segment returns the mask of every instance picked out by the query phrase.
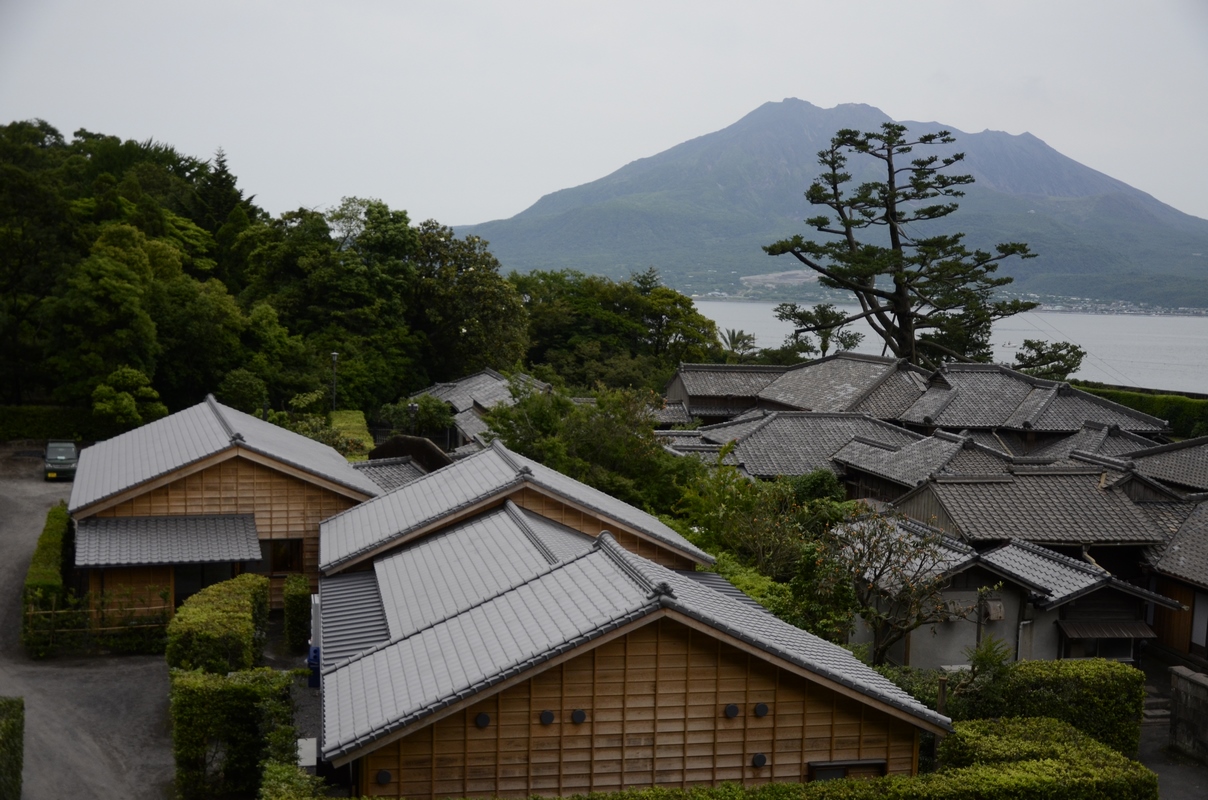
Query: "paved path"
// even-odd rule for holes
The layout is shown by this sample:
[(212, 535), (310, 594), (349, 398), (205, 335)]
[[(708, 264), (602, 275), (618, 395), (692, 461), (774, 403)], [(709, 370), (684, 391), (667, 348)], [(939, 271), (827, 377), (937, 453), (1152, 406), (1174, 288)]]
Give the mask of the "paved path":
[(24, 696), (26, 707), (23, 794), (25, 800), (99, 799), (158, 800), (172, 796), (173, 768), (167, 712), (168, 673), (162, 656), (124, 656), (36, 661), (27, 658), (20, 644), (20, 589), (48, 509), (70, 493), (71, 483), (43, 483), (40, 457), (25, 455), (39, 446), (0, 445), (0, 694)]

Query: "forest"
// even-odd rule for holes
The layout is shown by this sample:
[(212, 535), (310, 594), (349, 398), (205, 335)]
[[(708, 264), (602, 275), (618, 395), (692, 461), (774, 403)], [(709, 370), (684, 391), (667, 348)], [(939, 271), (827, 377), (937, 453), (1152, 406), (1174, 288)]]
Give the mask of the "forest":
[(661, 389), (680, 361), (712, 361), (726, 358), (714, 323), (696, 312), (689, 298), (662, 285), (654, 268), (619, 281), (564, 270), (506, 275), (482, 238), (458, 236), (434, 219), (416, 223), (405, 212), (373, 199), (349, 198), (326, 210), (300, 208), (272, 217), (239, 184), (220, 149), (209, 160), (183, 154), (170, 145), (78, 130), (69, 139), (45, 121), (14, 122), (0, 129), (0, 360), (2, 403), (105, 408), (134, 424), (197, 403), (209, 392), (244, 411), (285, 409), (294, 397), (330, 391), (335, 367), (336, 405), (376, 416), (380, 407), (437, 382), (453, 380), (483, 369), (525, 370), (572, 390), (589, 390), (597, 386)]

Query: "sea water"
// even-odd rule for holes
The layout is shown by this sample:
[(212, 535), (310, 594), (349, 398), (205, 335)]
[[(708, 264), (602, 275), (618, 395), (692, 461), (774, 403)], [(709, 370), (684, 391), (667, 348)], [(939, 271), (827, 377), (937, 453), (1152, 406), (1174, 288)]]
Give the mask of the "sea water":
[[(1125, 314), (1097, 314), (1033, 311), (995, 322), (991, 338), (996, 362), (1011, 364), (1024, 339), (1073, 342), (1088, 352), (1081, 369), (1071, 377), (1122, 386), (1141, 387), (1208, 394), (1208, 317)], [(776, 302), (696, 301), (697, 310), (717, 323), (719, 330), (736, 329), (755, 335), (758, 347), (778, 347), (793, 330), (793, 325), (776, 319), (773, 311)], [(866, 335), (857, 351), (881, 355), (883, 343), (862, 319), (849, 327)], [(858, 313), (858, 306), (838, 306), (849, 313)]]

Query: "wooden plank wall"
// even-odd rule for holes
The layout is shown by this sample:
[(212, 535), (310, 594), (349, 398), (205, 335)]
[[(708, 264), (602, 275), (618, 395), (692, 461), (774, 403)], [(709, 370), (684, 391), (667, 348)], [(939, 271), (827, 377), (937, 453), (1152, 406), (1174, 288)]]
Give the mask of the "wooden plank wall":
[[(411, 798), (525, 797), (651, 786), (686, 787), (732, 781), (750, 785), (776, 781), (805, 781), (808, 762), (853, 759), (886, 759), (890, 774), (912, 774), (916, 767), (917, 739), (914, 727), (672, 620), (662, 619), (555, 667), (383, 747), (359, 760), (362, 795)], [(538, 721), (543, 710), (553, 711), (556, 721), (546, 727)], [(767, 755), (767, 767), (754, 768), (751, 760), (757, 752)], [(491, 723), (483, 730), (474, 724), (478, 713), (488, 713)], [(763, 719), (754, 716), (754, 705), (763, 702), (771, 709)], [(726, 718), (724, 708), (732, 702), (741, 710), (735, 719)], [(584, 709), (587, 719), (580, 725), (571, 720), (574, 709)]]
[(596, 538), (604, 530), (608, 530), (622, 547), (657, 563), (672, 569), (692, 569), (696, 563), (673, 551), (624, 531), (617, 531), (614, 525), (605, 522), (594, 516), (526, 487), (510, 497), (517, 505)]
[(1153, 627), (1159, 643), (1181, 653), (1190, 653), (1193, 614), (1191, 610), (1194, 606), (1194, 590), (1185, 584), (1165, 577), (1159, 577), (1156, 586), (1157, 592), (1183, 604), (1188, 610), (1173, 610), (1154, 604), (1154, 623)]
[[(161, 613), (165, 605), (170, 608), (173, 603), (173, 568), (168, 565), (155, 565), (151, 566), (125, 567), (88, 570), (89, 590), (95, 599), (104, 591), (109, 597), (110, 602), (137, 613), (139, 609), (151, 609), (150, 613)], [(165, 590), (167, 594), (166, 599), (159, 595)], [(95, 611), (96, 604), (94, 600), (93, 606)]]
[[(305, 573), (311, 580), (312, 591), (317, 591), (320, 522), (357, 504), (352, 499), (246, 459), (236, 457), (219, 463), (99, 512), (98, 517), (155, 516), (213, 514), (254, 514), (260, 539), (299, 538), (303, 539), (303, 564)], [(278, 577), (271, 580), (273, 608), (281, 608), (284, 577)]]

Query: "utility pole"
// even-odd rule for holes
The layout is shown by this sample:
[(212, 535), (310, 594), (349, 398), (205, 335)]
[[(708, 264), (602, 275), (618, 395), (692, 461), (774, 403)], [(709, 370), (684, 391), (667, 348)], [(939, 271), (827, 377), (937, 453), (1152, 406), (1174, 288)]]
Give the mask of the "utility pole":
[(338, 352), (331, 352), (332, 366), (332, 387), (331, 392), (332, 410), (333, 414), (337, 410), (336, 403), (337, 375)]

